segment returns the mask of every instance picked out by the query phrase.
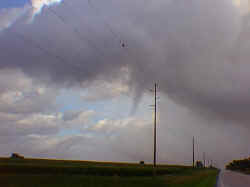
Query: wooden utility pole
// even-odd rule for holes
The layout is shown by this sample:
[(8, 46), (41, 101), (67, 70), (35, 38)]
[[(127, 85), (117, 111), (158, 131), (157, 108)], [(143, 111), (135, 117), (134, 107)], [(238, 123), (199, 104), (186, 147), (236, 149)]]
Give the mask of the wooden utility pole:
[(157, 143), (156, 134), (157, 136), (156, 131), (157, 115), (157, 89), (158, 85), (159, 84), (155, 83), (154, 90), (154, 159), (153, 163), (154, 161), (153, 165), (155, 169), (156, 165), (156, 147)]
[(195, 141), (193, 136), (193, 168), (195, 167), (195, 159), (194, 146), (195, 143), (194, 142)]
[(206, 152), (203, 152), (203, 156), (204, 164), (204, 169), (206, 166), (205, 153)]

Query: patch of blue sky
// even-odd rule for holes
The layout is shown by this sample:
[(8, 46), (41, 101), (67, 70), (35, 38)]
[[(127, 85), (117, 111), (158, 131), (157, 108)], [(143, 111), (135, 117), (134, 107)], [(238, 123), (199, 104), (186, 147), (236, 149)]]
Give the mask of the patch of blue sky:
[[(121, 96), (112, 99), (95, 102), (94, 103), (96, 110), (103, 118), (114, 119), (119, 119), (128, 117), (130, 113), (132, 105), (131, 98), (130, 98), (126, 96)], [(91, 103), (93, 102), (89, 102), (87, 103)]]
[[(63, 113), (67, 111), (81, 111), (92, 110), (98, 113), (100, 110), (101, 112), (101, 107), (102, 103), (92, 103), (84, 101), (81, 97), (80, 93), (76, 91), (72, 90), (63, 90), (58, 97), (57, 96), (56, 102), (59, 107), (59, 112), (61, 112)], [(95, 123), (104, 118), (100, 115), (94, 115), (91, 120), (92, 123)]]
[[(131, 114), (132, 109), (133, 105), (133, 99), (127, 96), (122, 96), (109, 100), (98, 101), (94, 102), (86, 101), (82, 98), (80, 92), (75, 91), (71, 90), (63, 90), (57, 98), (57, 102), (60, 106), (60, 112), (64, 113), (66, 111), (92, 110), (96, 112), (97, 114), (93, 116), (90, 120), (88, 125), (96, 124), (99, 120), (108, 119), (117, 120), (121, 119), (125, 119), (129, 117), (137, 117), (141, 119), (149, 120), (152, 119), (152, 111), (149, 106), (153, 98), (149, 96), (144, 96), (138, 106), (135, 114)], [(86, 133), (79, 129), (63, 129), (59, 132), (58, 136), (79, 135)]]
[(81, 135), (82, 133), (80, 130), (76, 129), (65, 129), (61, 130), (58, 134), (58, 136), (64, 136), (77, 135)]
[[(130, 97), (124, 95), (124, 96), (117, 97), (109, 100), (105, 100), (93, 102), (84, 100), (81, 96), (80, 92), (72, 90), (63, 90), (60, 95), (60, 96), (57, 97), (57, 103), (58, 103), (60, 107), (60, 112), (64, 113), (66, 111), (91, 110), (95, 111), (98, 115), (94, 117), (94, 121), (98, 121), (105, 118), (110, 119), (121, 119), (126, 118), (131, 116), (131, 113), (133, 105), (133, 99)], [(151, 113), (149, 105), (152, 104), (152, 98), (148, 96), (143, 97), (143, 98), (138, 106), (135, 116), (139, 116), (144, 118), (149, 115), (151, 118), (150, 113)]]
[(21, 7), (28, 3), (30, 3), (30, 0), (1, 0), (0, 3), (0, 8), (12, 8)]
[(65, 113), (63, 112), (68, 111), (76, 111), (90, 109), (91, 107), (91, 105), (86, 105), (86, 103), (83, 103), (81, 97), (78, 92), (71, 90), (62, 90), (59, 96), (57, 96), (56, 102), (60, 107), (59, 112)]

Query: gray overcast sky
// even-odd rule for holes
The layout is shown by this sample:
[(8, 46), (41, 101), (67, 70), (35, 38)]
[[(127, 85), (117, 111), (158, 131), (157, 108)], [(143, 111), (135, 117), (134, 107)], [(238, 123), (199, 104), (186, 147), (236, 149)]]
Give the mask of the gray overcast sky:
[(13, 152), (19, 152), (27, 156), (63, 158), (68, 159), (87, 159), (125, 161), (152, 160), (152, 116), (147, 107), (153, 100), (148, 90), (155, 81), (159, 81), (161, 96), (159, 107), (159, 151), (159, 161), (171, 163), (190, 164), (191, 159), (192, 135), (197, 137), (197, 159), (201, 159), (202, 152), (206, 152), (209, 159), (213, 159), (220, 166), (233, 159), (249, 156), (250, 152), (248, 145), (249, 140), (250, 120), (248, 113), (250, 109), (249, 60), (250, 38), (248, 1), (216, 0), (161, 0), (153, 1), (143, 0), (109, 1), (51, 0), (29, 0), (14, 4), (0, 3), (0, 121), (0, 154), (7, 155)]

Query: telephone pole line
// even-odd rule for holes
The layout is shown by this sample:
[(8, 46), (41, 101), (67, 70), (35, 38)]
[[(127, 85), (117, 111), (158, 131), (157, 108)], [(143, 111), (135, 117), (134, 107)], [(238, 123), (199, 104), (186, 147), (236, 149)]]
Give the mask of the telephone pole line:
[(194, 140), (195, 142), (194, 137), (193, 135), (193, 169), (195, 166), (195, 154), (194, 152), (195, 150), (194, 151), (195, 147), (194, 149), (195, 144)]
[(155, 83), (154, 88), (154, 159), (153, 163), (154, 161), (153, 165), (155, 169), (156, 165), (156, 147), (157, 143), (156, 134), (157, 136), (156, 131), (157, 115), (157, 89), (158, 85), (159, 84)]
[(203, 156), (204, 164), (204, 169), (206, 166), (205, 153), (206, 152), (203, 152)]

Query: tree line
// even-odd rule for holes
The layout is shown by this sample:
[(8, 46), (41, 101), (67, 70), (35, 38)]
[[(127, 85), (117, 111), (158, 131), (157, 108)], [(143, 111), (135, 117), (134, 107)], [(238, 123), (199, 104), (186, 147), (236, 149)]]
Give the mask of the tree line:
[(248, 171), (246, 170), (250, 171), (250, 157), (245, 159), (239, 160), (234, 160), (228, 164), (226, 165), (226, 169), (230, 170), (241, 171)]

